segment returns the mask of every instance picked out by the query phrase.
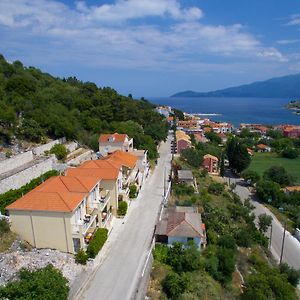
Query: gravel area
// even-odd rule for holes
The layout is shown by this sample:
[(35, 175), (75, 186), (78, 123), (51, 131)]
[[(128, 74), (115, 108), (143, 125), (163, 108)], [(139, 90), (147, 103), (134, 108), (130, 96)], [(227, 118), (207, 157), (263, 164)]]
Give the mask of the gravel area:
[(4, 253), (0, 253), (0, 286), (5, 284), (9, 281), (17, 279), (17, 275), (21, 268), (25, 268), (31, 270), (35, 270), (44, 267), (51, 263), (55, 268), (59, 269), (68, 280), (71, 286), (77, 277), (81, 275), (82, 271), (85, 271), (88, 267), (80, 265), (75, 263), (74, 256), (71, 254), (64, 253), (57, 250), (47, 249), (24, 249), (22, 242), (17, 240), (13, 244), (10, 250)]

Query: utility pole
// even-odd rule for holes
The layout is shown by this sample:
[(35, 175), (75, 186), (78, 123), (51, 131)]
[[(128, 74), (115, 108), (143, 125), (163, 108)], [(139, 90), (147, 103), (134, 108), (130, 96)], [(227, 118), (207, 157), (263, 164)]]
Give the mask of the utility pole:
[(166, 189), (165, 182), (166, 180), (165, 179), (166, 167), (164, 167), (163, 180), (164, 187), (163, 185), (164, 189), (164, 198), (166, 195)]
[[(270, 240), (269, 245), (269, 249), (271, 249), (272, 237), (272, 224), (271, 222), (270, 235)], [(272, 221), (273, 223), (273, 220)]]
[(286, 222), (284, 222), (284, 229), (282, 243), (281, 253), (280, 258), (280, 262), (279, 262), (281, 265), (282, 261), (283, 254), (284, 248), (285, 237), (286, 231)]

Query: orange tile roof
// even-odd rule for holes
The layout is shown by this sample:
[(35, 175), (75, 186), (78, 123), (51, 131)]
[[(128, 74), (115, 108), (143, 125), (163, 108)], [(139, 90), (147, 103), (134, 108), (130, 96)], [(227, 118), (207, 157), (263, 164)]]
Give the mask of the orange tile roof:
[(118, 150), (117, 150), (102, 159), (103, 160), (107, 160), (111, 162), (114, 162), (119, 163), (131, 169), (133, 169), (135, 166), (138, 159), (137, 156), (130, 154), (130, 153)]
[(91, 177), (95, 177), (99, 179), (108, 180), (115, 180), (118, 178), (120, 170), (117, 168), (109, 168), (103, 169), (99, 168), (95, 167), (97, 168), (71, 168), (66, 171), (67, 176), (78, 176)]
[(92, 169), (96, 168), (109, 169), (109, 168), (120, 169), (122, 164), (120, 162), (104, 159), (100, 159), (102, 160), (90, 160), (85, 162), (78, 167), (81, 168), (92, 168)]
[[(127, 134), (121, 134), (116, 133), (112, 134), (101, 134), (99, 138), (99, 142), (106, 143), (104, 142), (120, 143), (125, 141), (126, 137), (128, 137)], [(111, 140), (109, 139), (114, 138)]]
[(89, 178), (81, 176), (77, 177), (65, 176), (57, 176), (49, 179), (36, 188), (5, 208), (9, 210), (18, 210), (41, 211), (64, 212), (72, 212), (82, 201), (89, 193), (90, 190), (95, 186), (99, 179), (94, 177)]
[(300, 186), (289, 186), (285, 187), (286, 190), (290, 192), (297, 191), (299, 191), (300, 193)]
[(260, 149), (266, 149), (267, 146), (264, 144), (258, 144), (256, 147)]

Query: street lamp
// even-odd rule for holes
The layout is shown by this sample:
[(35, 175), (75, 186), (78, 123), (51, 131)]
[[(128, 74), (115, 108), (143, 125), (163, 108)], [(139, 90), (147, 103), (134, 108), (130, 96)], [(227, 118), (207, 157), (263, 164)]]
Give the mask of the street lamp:
[(283, 253), (284, 249), (285, 236), (286, 232), (286, 221), (284, 221), (284, 229), (282, 242), (282, 246), (281, 251), (280, 260), (279, 264), (283, 263), (282, 262)]

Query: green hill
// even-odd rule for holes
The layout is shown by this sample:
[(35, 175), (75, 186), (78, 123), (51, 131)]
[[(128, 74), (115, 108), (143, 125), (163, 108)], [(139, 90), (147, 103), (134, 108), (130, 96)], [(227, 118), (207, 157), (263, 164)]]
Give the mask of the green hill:
[(20, 61), (16, 61), (10, 64), (0, 54), (0, 144), (9, 144), (15, 138), (38, 142), (48, 137), (57, 138), (64, 136), (69, 140), (76, 139), (96, 150), (98, 145), (98, 137), (100, 133), (116, 131), (126, 133), (135, 139), (135, 147), (148, 149), (151, 157), (155, 158), (157, 154), (156, 149), (156, 144), (166, 137), (167, 125), (162, 116), (155, 112), (152, 104), (145, 100), (135, 100), (130, 97), (126, 97), (119, 94), (113, 89), (109, 87), (99, 87), (91, 82), (82, 82), (75, 77), (63, 78), (56, 78), (33, 67), (24, 67)]

